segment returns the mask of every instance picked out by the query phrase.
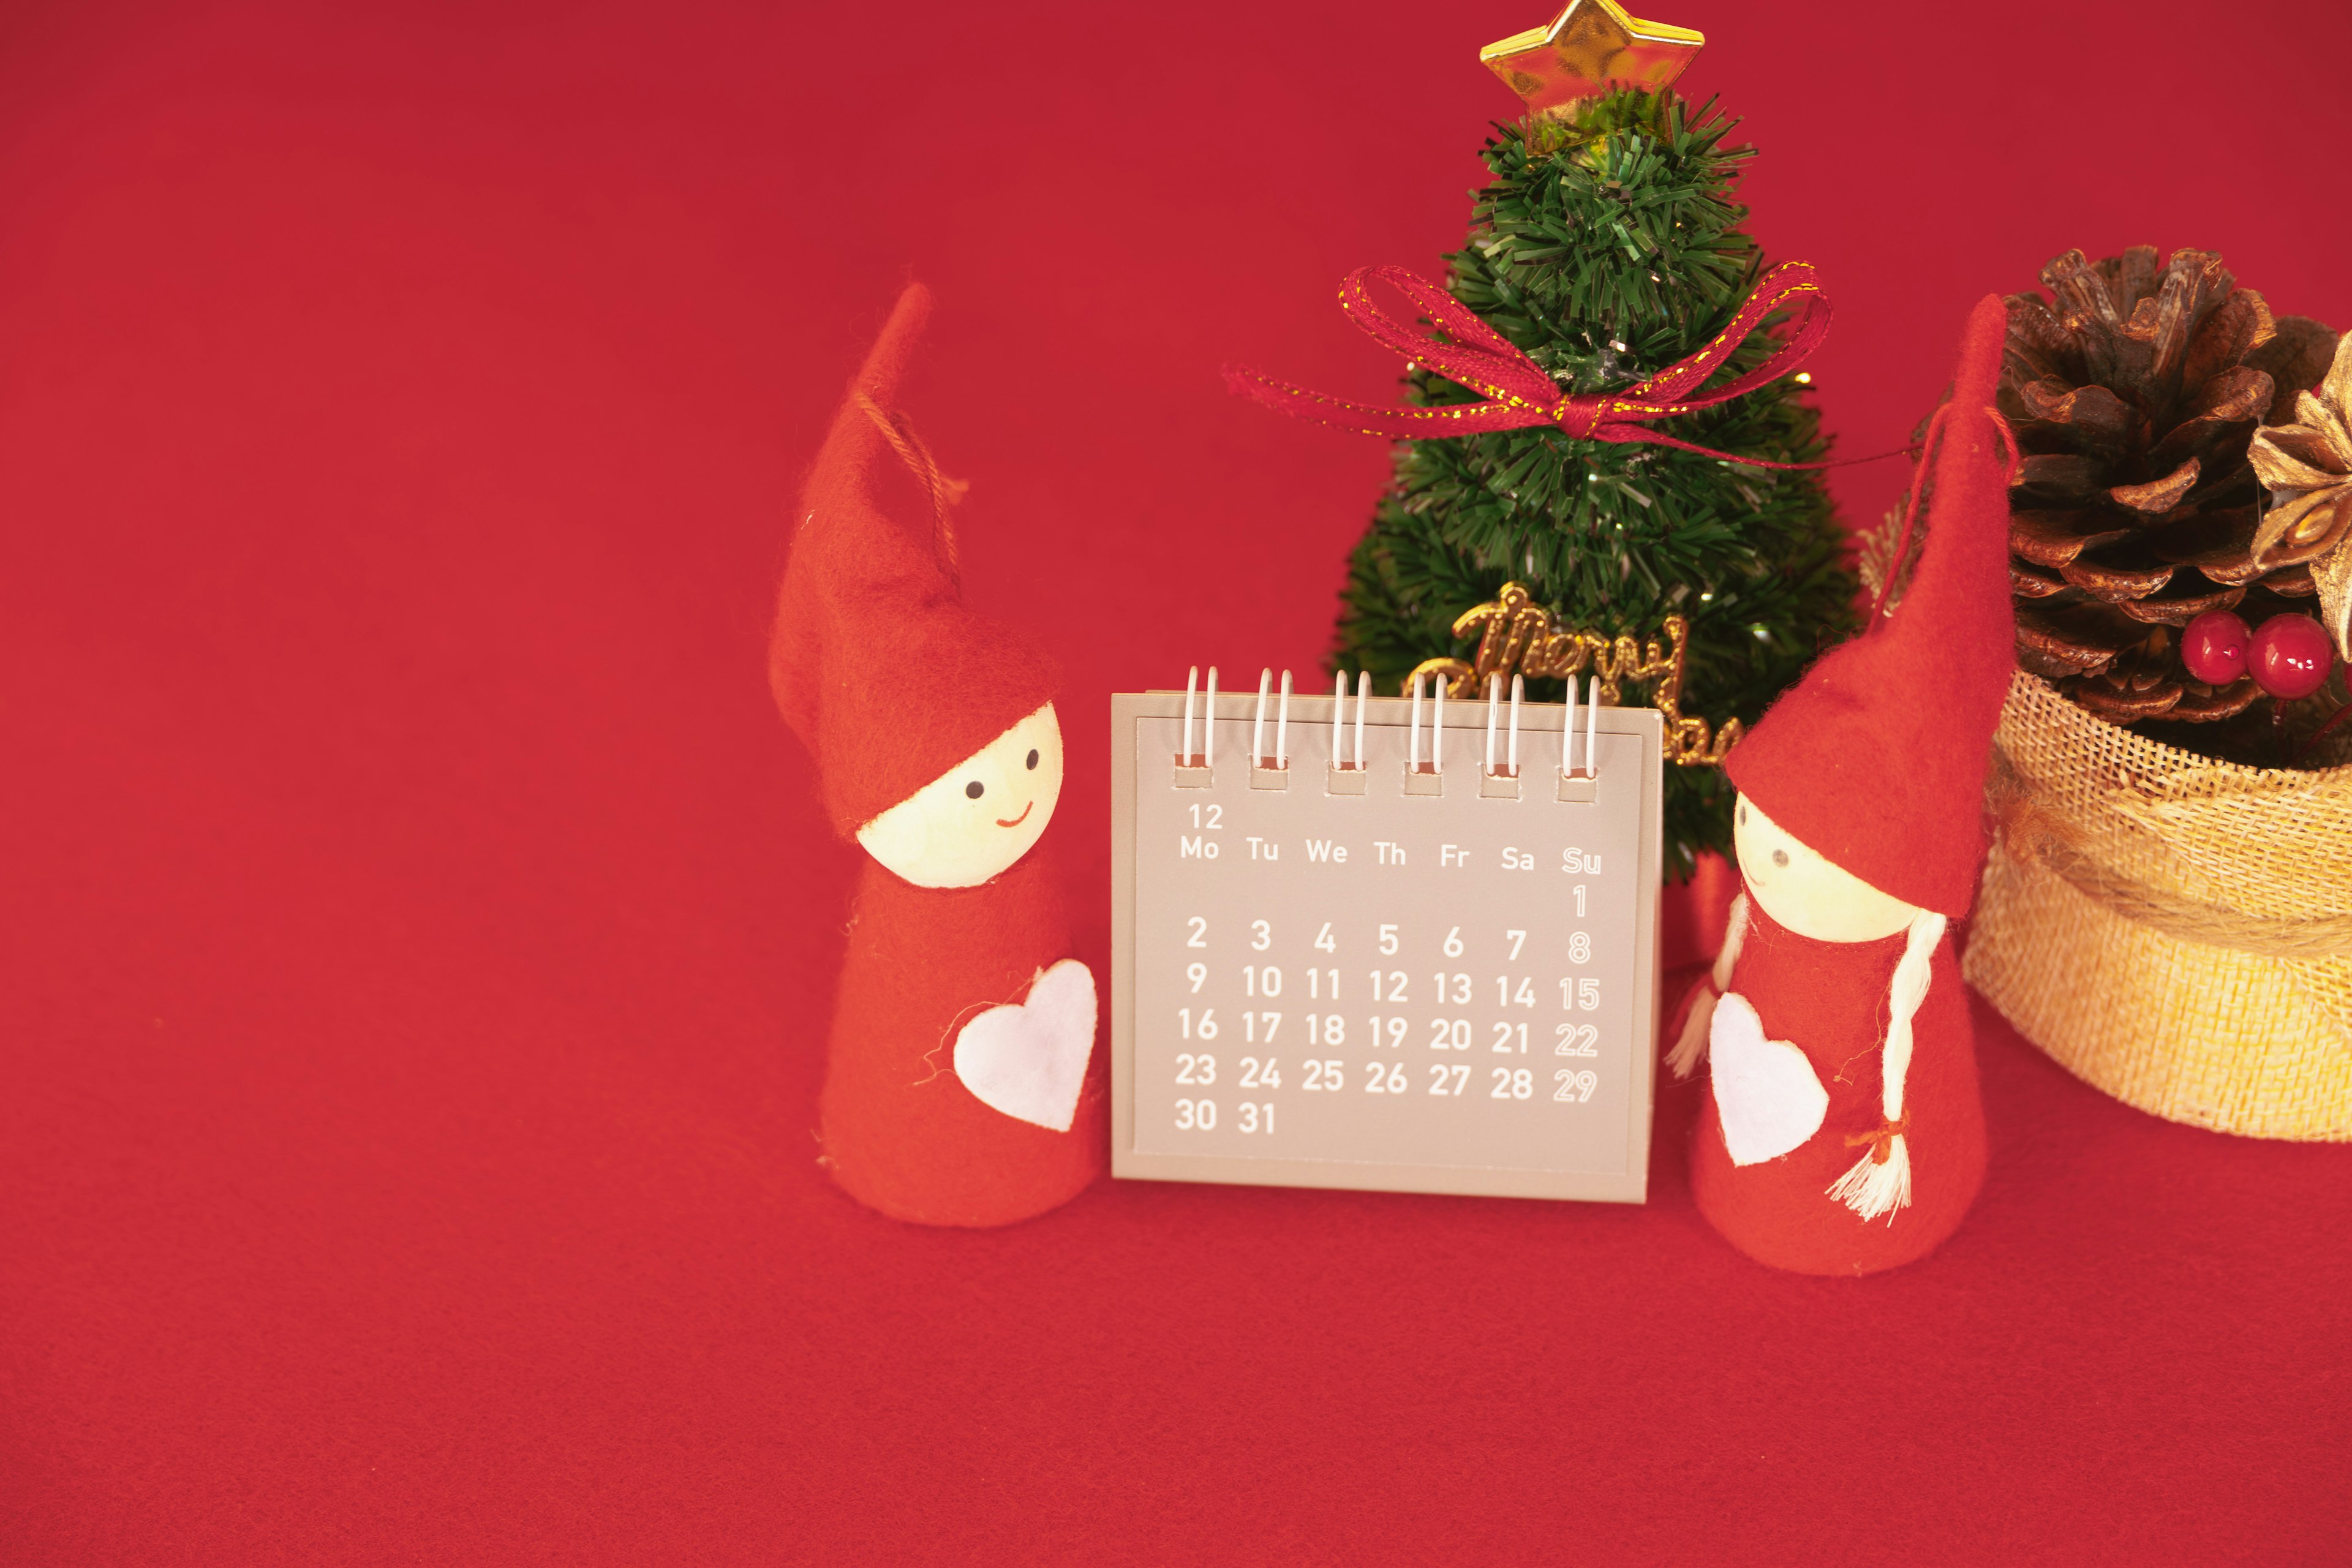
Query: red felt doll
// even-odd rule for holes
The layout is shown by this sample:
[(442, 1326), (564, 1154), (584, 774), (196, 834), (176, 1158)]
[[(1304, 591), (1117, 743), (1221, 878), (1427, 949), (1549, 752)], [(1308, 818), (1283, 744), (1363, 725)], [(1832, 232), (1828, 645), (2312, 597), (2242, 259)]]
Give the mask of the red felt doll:
[(1703, 1054), (1710, 1068), (1691, 1159), (1699, 1210), (1730, 1243), (1763, 1263), (1801, 1272), (1853, 1276), (1895, 1267), (1927, 1255), (1958, 1227), (1980, 1185), (1987, 1151), (1970, 1017), (1947, 927), (1969, 909), (1986, 845), (1981, 802), (1990, 742), (2011, 673), (2013, 630), (2007, 565), (2009, 432), (1992, 407), (2006, 323), (2001, 300), (1988, 297), (1969, 320), (1951, 398), (1938, 416), (1915, 489), (1932, 481), (1927, 539), (1911, 582), (1895, 609), (1818, 661), (1728, 755), (1726, 768), (1738, 789), (1734, 841), (1745, 887), (1710, 982), (1703, 982), (1668, 1064), (1686, 1077)]
[(1105, 1091), (1093, 1062), (1097, 1007), (1092, 973), (1074, 957), (1059, 874), (1042, 838), (1057, 802), (1064, 767), (1053, 662), (1025, 637), (962, 605), (948, 510), (961, 487), (942, 478), (892, 399), (929, 306), (927, 291), (908, 287), (854, 381), (806, 482), (771, 649), (771, 686), (786, 720), (817, 759), (822, 802), (835, 828), (867, 852), (855, 896), (819, 1111), (824, 1163), (854, 1197), (894, 1217), (938, 1225), (996, 1226), (1061, 1205), (1088, 1184), (1103, 1165)]

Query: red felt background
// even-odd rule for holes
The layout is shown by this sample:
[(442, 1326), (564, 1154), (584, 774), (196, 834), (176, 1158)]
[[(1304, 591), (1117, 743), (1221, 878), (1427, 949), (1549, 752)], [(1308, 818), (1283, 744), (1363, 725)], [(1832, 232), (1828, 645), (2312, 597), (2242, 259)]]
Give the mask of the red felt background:
[[(1510, 104), (1472, 57), (1540, 8), (1277, 0), (1181, 7), (15, 3), (0, 26), (0, 1560), (25, 1563), (1025, 1562), (2345, 1562), (2352, 1526), (2352, 1150), (2239, 1141), (2148, 1120), (2076, 1084), (1979, 1010), (1993, 1167), (1974, 1218), (1927, 1264), (1862, 1283), (1776, 1277), (1720, 1245), (1692, 1210), (1679, 1159), (1694, 1092), (1664, 1092), (1652, 1204), (1634, 1208), (1104, 1183), (1047, 1219), (993, 1235), (918, 1231), (855, 1208), (820, 1176), (809, 1131), (851, 858), (830, 839), (761, 670), (791, 495), (845, 376), (910, 267), (940, 296), (909, 405), (948, 469), (975, 481), (963, 531), (973, 601), (1039, 628), (1075, 671), (1063, 836), (1089, 957), (1106, 948), (1106, 692), (1179, 679), (1187, 662), (1314, 666), (1384, 454), (1229, 399), (1215, 369), (1240, 357), (1346, 395), (1381, 395), (1395, 372), (1332, 308), (1338, 276), (1371, 260), (1423, 266), (1459, 239), (1483, 122)], [(2275, 305), (2352, 325), (2343, 179), (2352, 22), (2332, 0), (2002, 8), (1685, 0), (1669, 17), (1715, 37), (1688, 85), (1729, 92), (1764, 152), (1748, 188), (1767, 245), (1824, 268), (1840, 316), (1815, 370), (1847, 451), (1894, 446), (1939, 390), (1966, 306), (2066, 246), (2212, 245)], [(1851, 517), (1874, 517), (1902, 481), (1892, 464), (1837, 475)]]

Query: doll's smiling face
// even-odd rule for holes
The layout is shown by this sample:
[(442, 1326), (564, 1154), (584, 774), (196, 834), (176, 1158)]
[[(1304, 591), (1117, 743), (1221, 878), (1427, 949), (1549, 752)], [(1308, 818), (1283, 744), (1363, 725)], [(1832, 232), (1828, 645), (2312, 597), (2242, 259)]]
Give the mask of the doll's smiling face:
[(1007, 869), (1034, 845), (1053, 815), (1063, 780), (1063, 742), (1054, 707), (1047, 702), (975, 753), (857, 830), (857, 840), (881, 865), (914, 886), (942, 889), (979, 886)]
[(1779, 925), (1801, 936), (1825, 942), (1853, 942), (1878, 940), (1906, 930), (1921, 910), (1876, 889), (1832, 863), (1774, 823), (1743, 794), (1735, 807), (1735, 851), (1750, 896)]

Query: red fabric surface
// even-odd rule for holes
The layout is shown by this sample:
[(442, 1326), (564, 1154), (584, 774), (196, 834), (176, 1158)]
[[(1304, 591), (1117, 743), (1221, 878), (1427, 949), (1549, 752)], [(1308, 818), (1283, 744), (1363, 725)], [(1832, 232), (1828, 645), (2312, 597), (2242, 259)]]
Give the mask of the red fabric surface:
[(1737, 788), (1789, 834), (1883, 893), (1957, 919), (1972, 905), (1986, 849), (1984, 784), (1992, 742), (2015, 664), (2008, 567), (2007, 453), (2000, 415), (1992, 407), (2007, 319), (2000, 297), (1987, 295), (1969, 310), (1953, 374), (1953, 392), (1927, 460), (1935, 465), (1927, 537), (1910, 584), (1895, 611), (1819, 658), (1761, 717), (1724, 763)]
[(1912, 1022), (1915, 1044), (1904, 1083), (1905, 1145), (1912, 1172), (1912, 1199), (1888, 1215), (1865, 1220), (1830, 1189), (1871, 1147), (1853, 1142), (1880, 1130), (1890, 983), (1906, 946), (1905, 932), (1872, 942), (1833, 943), (1806, 938), (1780, 926), (1751, 895), (1748, 927), (1729, 988), (1754, 1007), (1767, 1039), (1790, 1042), (1803, 1052), (1829, 1102), (1819, 1131), (1785, 1155), (1743, 1166), (1733, 1164), (1718, 1113), (1713, 1070), (1694, 1077), (1702, 1100), (1689, 1144), (1689, 1182), (1697, 1209), (1728, 1242), (1764, 1264), (1816, 1275), (1856, 1275), (1898, 1267), (1930, 1254), (1963, 1222), (1979, 1189), (1988, 1155), (1972, 1021), (1948, 932), (1934, 949), (1930, 985)]
[(963, 604), (955, 574), (951, 514), (931, 475), (917, 476), (875, 421), (873, 412), (889, 418), (915, 460), (937, 465), (896, 407), (897, 394), (929, 310), (929, 292), (916, 284), (905, 289), (851, 382), (785, 528), (790, 545), (770, 651), (769, 679), (781, 712), (816, 760), (820, 794), (838, 832), (845, 837), (973, 754), (1056, 695), (1061, 675), (1033, 637), (1002, 620), (974, 614)]
[(1038, 973), (1073, 953), (1061, 865), (1050, 834), (1008, 870), (980, 887), (940, 889), (913, 887), (869, 859), (860, 866), (829, 1036), (827, 1075), (819, 1098), (818, 1132), (828, 1171), (857, 1200), (900, 1219), (938, 1225), (997, 1226), (1028, 1218), (1069, 1200), (1105, 1169), (1108, 1146), (1108, 1052), (1093, 1051), (1070, 1126), (1059, 1131), (1004, 1114), (974, 1097), (954, 1069), (957, 1032), (986, 1006), (1023, 1003)]
[[(1179, 679), (1187, 662), (1312, 667), (1386, 454), (1230, 399), (1215, 366), (1240, 358), (1381, 402), (1395, 365), (1330, 325), (1330, 279), (1371, 260), (1430, 268), (1460, 237), (1480, 123), (1509, 108), (1474, 50), (1543, 16), (1484, 5), (834, 7), (18, 4), (0, 10), (0, 1560), (24, 1563), (1289, 1562), (2343, 1562), (2352, 1426), (2352, 1150), (2239, 1141), (2147, 1119), (2074, 1082), (1978, 1006), (1991, 1163), (1969, 1222), (1923, 1264), (1861, 1282), (1778, 1276), (1723, 1246), (1691, 1206), (1682, 1161), (1697, 1089), (1663, 1086), (1651, 1203), (1627, 1207), (1109, 1183), (1004, 1232), (930, 1232), (862, 1210), (823, 1177), (811, 1131), (856, 852), (835, 840), (761, 675), (788, 510), (848, 374), (911, 266), (940, 301), (907, 406), (959, 478), (968, 601), (1037, 632), (1070, 672), (1065, 837), (1080, 956), (1106, 958), (1107, 691)], [(2352, 323), (2344, 216), (2305, 159), (2347, 144), (2340, 7), (2252, 0), (2229, 11), (2114, 0), (2016, 15), (1692, 0), (1667, 18), (1714, 36), (1686, 85), (1729, 91), (1764, 152), (1748, 185), (1768, 246), (1822, 266), (1840, 318), (1813, 367), (1846, 451), (1896, 446), (1945, 384), (1954, 312), (2067, 246), (2212, 244), (2276, 308)], [(1851, 517), (1875, 517), (1902, 481), (1888, 464), (1836, 478)]]

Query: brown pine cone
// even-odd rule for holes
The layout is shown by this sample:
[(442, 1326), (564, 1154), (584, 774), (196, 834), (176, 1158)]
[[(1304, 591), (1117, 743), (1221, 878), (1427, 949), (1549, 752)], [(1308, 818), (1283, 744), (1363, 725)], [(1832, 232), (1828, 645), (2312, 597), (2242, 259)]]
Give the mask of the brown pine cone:
[(2159, 267), (2154, 247), (2139, 247), (2094, 264), (2074, 249), (2051, 261), (2040, 275), (2054, 297), (2012, 295), (1999, 405), (2018, 436), (2022, 470), (2011, 494), (2011, 577), (2020, 667), (2046, 678), (2084, 708), (2116, 721), (2227, 720), (2261, 696), (2251, 679), (2219, 690), (2195, 682), (2179, 662), (2179, 630), (2200, 613), (2232, 607), (2254, 625), (2316, 592), (2307, 563), (2256, 560), (2254, 542), (2263, 494), (2247, 456), (2256, 424), (2290, 418), (2297, 395), (2326, 375), (2336, 340), (2324, 325), (2304, 318), (2273, 319), (2258, 293), (2239, 288), (2215, 254), (2178, 250)]

